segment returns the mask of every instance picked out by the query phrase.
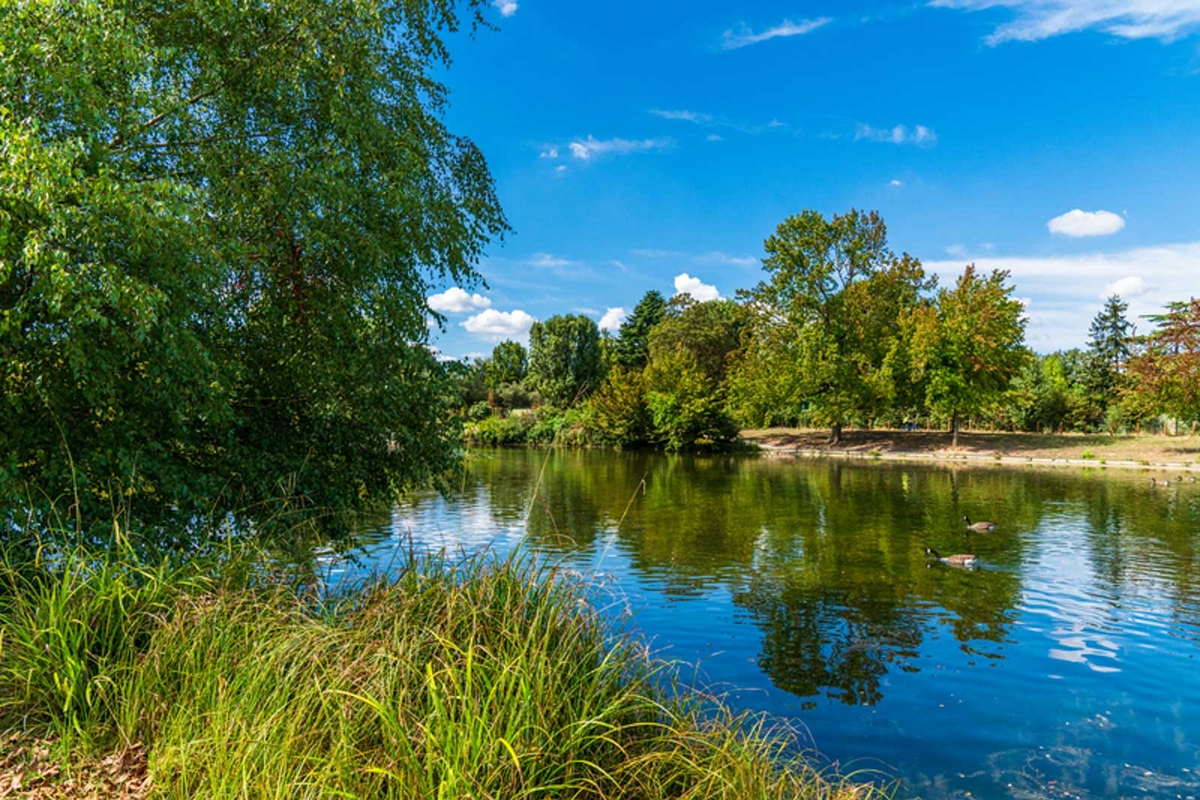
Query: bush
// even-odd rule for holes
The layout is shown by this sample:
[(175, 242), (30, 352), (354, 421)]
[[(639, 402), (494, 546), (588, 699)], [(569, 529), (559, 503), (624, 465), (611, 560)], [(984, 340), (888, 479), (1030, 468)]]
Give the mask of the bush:
[(527, 440), (527, 435), (534, 422), (530, 416), (511, 414), (505, 417), (493, 416), (464, 427), (463, 436), (466, 443), (473, 445), (487, 445), (494, 446), (524, 444)]
[(481, 421), (493, 415), (493, 408), (488, 402), (484, 401), (473, 403), (467, 410), (466, 415), (468, 420), (475, 422)]

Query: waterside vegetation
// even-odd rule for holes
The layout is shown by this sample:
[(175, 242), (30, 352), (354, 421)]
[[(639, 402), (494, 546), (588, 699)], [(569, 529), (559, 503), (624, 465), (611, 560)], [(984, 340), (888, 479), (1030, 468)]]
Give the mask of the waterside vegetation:
[[(13, 753), (34, 752), (36, 742), (66, 766), (59, 780), (70, 780), (110, 753), (134, 753), (144, 796), (213, 798), (255, 796), (379, 798), (439, 797), (714, 798), (860, 798), (875, 791), (821, 775), (801, 756), (796, 737), (748, 717), (733, 717), (716, 699), (677, 687), (672, 666), (655, 660), (637, 640), (621, 635), (592, 604), (596, 598), (584, 582), (524, 556), (462, 558), (409, 556), (384, 578), (323, 593), (266, 570), (261, 559), (225, 548), (222, 554), (181, 563), (76, 551), (33, 557), (13, 551), (0, 565), (0, 730)], [(19, 758), (0, 767), (20, 790), (44, 786)]]

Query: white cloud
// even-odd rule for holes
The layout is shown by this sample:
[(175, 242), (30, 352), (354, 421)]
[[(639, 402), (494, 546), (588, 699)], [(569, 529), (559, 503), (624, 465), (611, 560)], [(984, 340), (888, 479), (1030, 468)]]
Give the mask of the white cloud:
[[(1086, 345), (1089, 321), (1101, 309), (1097, 298), (1109, 296), (1111, 290), (1144, 291), (1122, 295), (1130, 304), (1128, 318), (1144, 331), (1150, 326), (1138, 316), (1161, 312), (1167, 303), (1200, 295), (1200, 241), (1116, 251), (1054, 257), (1007, 257), (977, 256), (974, 260), (979, 269), (989, 272), (993, 269), (1008, 270), (1021, 295), (1036, 301), (1031, 308), (1028, 340), (1034, 348), (1042, 351)], [(942, 285), (951, 285), (964, 268), (961, 260), (924, 261), (926, 271), (937, 274)]]
[(518, 309), (510, 312), (502, 312), (491, 308), (467, 319), (461, 324), (469, 333), (492, 336), (511, 336), (522, 337), (527, 336), (532, 325), (536, 320), (526, 312)]
[(509, 17), (516, 13), (518, 9), (518, 3), (513, 0), (494, 0), (493, 4), (499, 11), (503, 17)]
[(1118, 295), (1125, 299), (1135, 298), (1145, 294), (1152, 290), (1143, 278), (1136, 276), (1129, 276), (1105, 285), (1103, 292), (1099, 296), (1101, 300), (1113, 295)]
[(555, 167), (555, 172), (559, 174), (566, 172), (568, 168), (564, 165), (559, 165)]
[(619, 155), (624, 155), (668, 148), (673, 144), (673, 140), (669, 138), (663, 138), (636, 140), (617, 138), (605, 140), (598, 140), (589, 135), (587, 139), (574, 141), (569, 144), (569, 150), (574, 158), (582, 160), (589, 160), (595, 156), (608, 154)]
[(674, 277), (674, 286), (676, 290), (676, 295), (688, 294), (694, 299), (701, 302), (718, 299), (720, 295), (716, 287), (712, 285), (705, 284), (698, 278), (692, 277), (686, 272)]
[(715, 134), (709, 134), (706, 138), (707, 141), (712, 142), (716, 142), (723, 141), (723, 137), (719, 135), (714, 133)]
[(470, 294), (458, 287), (451, 287), (442, 292), (427, 297), (427, 304), (431, 310), (442, 313), (463, 313), (480, 309), (485, 309), (491, 307), (491, 299), (478, 294)]
[(832, 22), (832, 18), (825, 17), (808, 20), (801, 20), (798, 24), (786, 19), (778, 25), (757, 33), (744, 25), (740, 26), (738, 30), (726, 30), (722, 36), (722, 49), (729, 50), (736, 49), (763, 42), (775, 38), (788, 37), (807, 34)]
[(1124, 219), (1119, 215), (1103, 210), (1088, 212), (1079, 209), (1075, 209), (1048, 221), (1047, 227), (1051, 233), (1061, 234), (1073, 237), (1104, 236), (1113, 234), (1121, 230), (1125, 224)]
[(933, 6), (971, 11), (1000, 8), (1014, 12), (1015, 18), (999, 26), (986, 40), (992, 46), (1009, 41), (1036, 41), (1064, 34), (1095, 28), (1117, 37), (1129, 39), (1156, 38), (1165, 41), (1176, 39), (1200, 29), (1200, 0), (931, 0)]
[(891, 128), (877, 128), (864, 123), (858, 123), (856, 127), (855, 140), (865, 140), (898, 144), (911, 144), (923, 147), (931, 147), (937, 144), (937, 135), (933, 130), (923, 125), (917, 125), (910, 130), (906, 125), (899, 124)]
[(889, 186), (894, 187), (903, 187), (904, 183), (898, 179), (893, 179), (889, 182)]
[(953, 244), (944, 248), (947, 254), (960, 258), (966, 258), (968, 254), (967, 248), (961, 244)]
[(550, 159), (557, 159), (559, 156), (559, 149), (555, 146), (550, 146), (539, 154), (539, 158)]
[(621, 327), (626, 316), (626, 310), (622, 307), (608, 308), (599, 321), (598, 327), (603, 330), (615, 331)]

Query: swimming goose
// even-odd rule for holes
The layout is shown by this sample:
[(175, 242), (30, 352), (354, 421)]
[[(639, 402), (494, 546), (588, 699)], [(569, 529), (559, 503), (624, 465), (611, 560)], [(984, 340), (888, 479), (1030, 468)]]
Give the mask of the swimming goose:
[(983, 532), (992, 531), (995, 527), (995, 522), (983, 521), (972, 523), (968, 516), (964, 515), (961, 519), (967, 523), (967, 529), (970, 531), (976, 531)]
[(947, 556), (943, 556), (934, 549), (926, 546), (925, 551), (926, 555), (931, 555), (943, 563), (954, 566), (963, 567), (967, 567), (974, 566), (977, 561), (977, 556), (973, 554), (956, 554)]

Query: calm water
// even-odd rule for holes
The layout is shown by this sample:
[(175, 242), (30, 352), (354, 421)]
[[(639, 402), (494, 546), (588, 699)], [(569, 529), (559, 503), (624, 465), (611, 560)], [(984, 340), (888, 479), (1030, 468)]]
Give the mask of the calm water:
[[(514, 450), (475, 455), (457, 498), (429, 496), (396, 511), (368, 534), (366, 568), (386, 566), (409, 534), (422, 546), (510, 548), (528, 531), (528, 544), (587, 573), (611, 576), (614, 615), (628, 610), (660, 655), (699, 665), (700, 680), (725, 691), (738, 708), (769, 712), (807, 728), (814, 746), (844, 768), (878, 768), (902, 780), (901, 794), (929, 797), (1200, 797), (1200, 483), (1156, 488), (1140, 473), (1010, 470), (739, 457), (671, 457), (659, 455)], [(976, 552), (981, 566), (972, 572), (926, 563), (925, 545), (946, 553)], [(961, 515), (998, 521), (995, 534), (964, 534)], [(531, 496), (545, 463), (537, 500)]]

